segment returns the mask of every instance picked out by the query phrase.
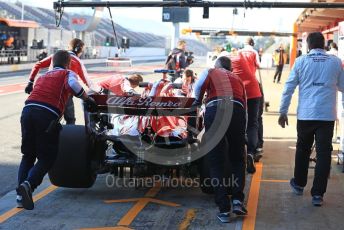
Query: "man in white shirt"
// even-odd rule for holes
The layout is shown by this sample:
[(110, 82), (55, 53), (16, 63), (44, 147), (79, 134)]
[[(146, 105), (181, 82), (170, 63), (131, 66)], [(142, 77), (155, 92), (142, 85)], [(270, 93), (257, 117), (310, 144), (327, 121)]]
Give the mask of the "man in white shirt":
[(292, 96), (296, 87), (299, 86), (299, 93), (297, 115), (297, 141), (295, 161), (294, 178), (291, 179), (290, 184), (294, 192), (298, 195), (303, 195), (303, 190), (307, 183), (309, 160), (313, 143), (315, 141), (317, 155), (317, 159), (313, 184), (311, 191), (313, 197), (312, 202), (314, 206), (321, 206), (323, 202), (323, 196), (326, 191), (328, 176), (330, 171), (333, 133), (334, 125), (337, 116), (336, 109), (336, 97), (337, 91), (344, 91), (344, 72), (341, 64), (341, 60), (335, 56), (327, 54), (324, 49), (324, 37), (321, 32), (315, 32), (308, 35), (307, 41), (310, 52), (296, 59), (294, 66), (285, 85), (280, 106), (280, 112), (279, 123), (283, 129), (288, 122), (287, 115)]

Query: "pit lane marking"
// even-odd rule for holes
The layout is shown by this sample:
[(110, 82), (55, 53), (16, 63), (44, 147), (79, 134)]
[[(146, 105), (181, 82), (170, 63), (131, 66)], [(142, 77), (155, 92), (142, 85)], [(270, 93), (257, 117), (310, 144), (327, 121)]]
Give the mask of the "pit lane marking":
[(181, 230), (187, 230), (189, 227), (192, 221), (195, 219), (196, 215), (196, 209), (191, 209), (187, 210), (187, 211), (183, 220), (180, 224), (178, 229)]
[(289, 183), (289, 180), (277, 180), (267, 179), (263, 179), (261, 180), (260, 181), (260, 182), (264, 182), (275, 183)]
[(263, 163), (260, 162), (256, 164), (256, 171), (253, 175), (250, 187), (250, 190), (247, 205), (248, 214), (243, 220), (243, 225), (242, 230), (254, 230), (255, 226), (257, 211), (259, 196), (260, 188), (260, 184), (262, 175)]
[[(10, 218), (14, 216), (20, 212), (24, 210), (24, 209), (15, 207), (1, 215), (0, 216), (0, 224), (1, 224)], [(50, 185), (50, 186), (39, 193), (33, 197), (33, 201), (35, 202), (43, 198), (50, 193), (57, 189), (59, 187), (52, 185)]]
[(111, 227), (86, 228), (79, 229), (82, 230), (88, 230), (92, 229), (103, 230), (121, 230), (121, 229), (125, 230), (130, 229), (129, 226), (134, 220), (137, 216), (145, 207), (147, 205), (150, 203), (154, 203), (168, 206), (173, 207), (178, 207), (181, 205), (176, 203), (156, 199), (152, 198), (154, 197), (158, 194), (161, 189), (161, 183), (157, 183), (141, 198), (132, 198), (128, 199), (112, 200), (107, 200), (103, 201), (107, 204), (118, 203), (136, 202), (136, 203), (120, 220), (117, 224), (117, 226)]

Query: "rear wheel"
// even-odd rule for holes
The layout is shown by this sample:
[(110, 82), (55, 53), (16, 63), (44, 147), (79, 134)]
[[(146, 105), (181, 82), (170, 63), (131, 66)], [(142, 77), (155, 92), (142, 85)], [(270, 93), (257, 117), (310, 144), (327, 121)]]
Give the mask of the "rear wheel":
[(53, 167), (49, 172), (49, 176), (51, 183), (57, 186), (63, 187), (74, 188), (87, 188), (91, 187), (94, 183), (96, 179), (96, 174), (94, 170), (92, 170), (91, 164), (91, 160), (92, 144), (85, 130), (85, 126), (77, 125), (65, 125), (62, 130), (60, 134), (58, 155)]

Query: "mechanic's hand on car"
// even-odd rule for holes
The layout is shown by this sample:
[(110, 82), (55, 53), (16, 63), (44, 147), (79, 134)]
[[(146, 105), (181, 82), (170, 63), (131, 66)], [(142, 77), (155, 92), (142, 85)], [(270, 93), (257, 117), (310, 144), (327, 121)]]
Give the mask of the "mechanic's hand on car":
[(278, 123), (282, 128), (285, 128), (285, 125), (289, 125), (288, 122), (288, 118), (286, 114), (282, 114), (279, 116)]
[(96, 112), (97, 110), (97, 104), (95, 100), (91, 97), (86, 97), (88, 98), (84, 99), (86, 110), (90, 112)]
[(33, 82), (31, 81), (30, 80), (25, 88), (25, 93), (30, 94), (32, 92), (33, 88)]

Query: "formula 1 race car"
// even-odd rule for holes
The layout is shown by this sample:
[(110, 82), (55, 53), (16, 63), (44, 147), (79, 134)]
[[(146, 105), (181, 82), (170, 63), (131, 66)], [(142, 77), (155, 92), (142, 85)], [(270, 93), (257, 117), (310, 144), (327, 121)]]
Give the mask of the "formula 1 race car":
[[(97, 175), (109, 172), (121, 178), (129, 175), (129, 178), (153, 176), (159, 173), (178, 176), (182, 175), (191, 176), (197, 176), (199, 164), (196, 160), (200, 142), (196, 139), (190, 142), (188, 138), (187, 120), (191, 117), (198, 117), (199, 112), (197, 107), (192, 106), (195, 98), (187, 97), (176, 97), (171, 93), (173, 89), (182, 87), (177, 84), (172, 84), (164, 78), (155, 85), (155, 90), (152, 95), (153, 84), (144, 82), (141, 86), (146, 88), (140, 96), (92, 95), (98, 105), (97, 111), (91, 112), (84, 110), (85, 125), (65, 125), (61, 131), (58, 157), (53, 168), (49, 172), (49, 177), (53, 185), (62, 187), (77, 188), (84, 188), (91, 187), (95, 182)], [(169, 70), (158, 70), (165, 75)], [(168, 90), (163, 91), (164, 87)]]

